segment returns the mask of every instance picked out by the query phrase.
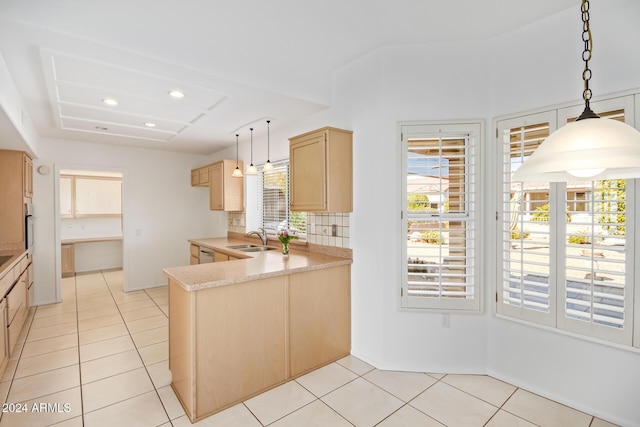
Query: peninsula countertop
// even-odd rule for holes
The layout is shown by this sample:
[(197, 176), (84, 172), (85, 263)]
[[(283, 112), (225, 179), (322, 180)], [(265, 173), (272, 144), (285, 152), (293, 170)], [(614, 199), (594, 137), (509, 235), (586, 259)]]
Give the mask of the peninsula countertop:
[(227, 246), (247, 244), (246, 240), (224, 237), (219, 238), (205, 238), (188, 240), (191, 244), (216, 250), (240, 259), (222, 262), (217, 262), (163, 269), (163, 273), (187, 291), (195, 291), (212, 287), (223, 286), (265, 278), (333, 267), (352, 263), (352, 259), (311, 252), (292, 246), (289, 258), (284, 258), (277, 243), (271, 243), (267, 246), (273, 246), (277, 249), (260, 252), (244, 252), (231, 249)]

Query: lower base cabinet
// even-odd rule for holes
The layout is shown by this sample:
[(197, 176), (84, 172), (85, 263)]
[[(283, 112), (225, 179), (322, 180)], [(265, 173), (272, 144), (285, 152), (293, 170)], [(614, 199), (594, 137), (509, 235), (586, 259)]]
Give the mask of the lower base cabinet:
[(74, 244), (62, 244), (61, 247), (61, 273), (62, 277), (72, 277), (75, 273), (75, 259)]
[(172, 386), (191, 421), (195, 422), (312, 370), (346, 356), (350, 353), (350, 265), (269, 278), (188, 292), (170, 279), (169, 284), (169, 365), (172, 375)]
[(0, 301), (0, 376), (4, 370), (8, 362), (9, 358), (9, 350), (7, 340), (7, 335), (6, 308), (6, 299), (2, 298)]
[(290, 377), (298, 376), (325, 365), (328, 361), (332, 361), (350, 352), (351, 333), (350, 267), (344, 266), (340, 268), (333, 268), (295, 274), (289, 276), (289, 325), (290, 347)]
[(31, 253), (25, 253), (13, 267), (5, 271), (0, 279), (0, 315), (0, 376), (2, 375), (10, 358), (16, 350), (20, 350), (22, 346), (17, 346), (17, 342), (28, 315), (31, 298), (29, 293), (34, 291), (33, 284), (33, 266)]

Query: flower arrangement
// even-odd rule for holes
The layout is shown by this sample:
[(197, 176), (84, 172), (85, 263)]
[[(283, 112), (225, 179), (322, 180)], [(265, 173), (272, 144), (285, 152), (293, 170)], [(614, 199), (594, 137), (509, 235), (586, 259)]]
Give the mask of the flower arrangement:
[(277, 236), (283, 247), (282, 249), (282, 253), (285, 257), (289, 255), (289, 245), (290, 241), (294, 239), (298, 239), (294, 232), (290, 232), (289, 230), (286, 229), (278, 231)]

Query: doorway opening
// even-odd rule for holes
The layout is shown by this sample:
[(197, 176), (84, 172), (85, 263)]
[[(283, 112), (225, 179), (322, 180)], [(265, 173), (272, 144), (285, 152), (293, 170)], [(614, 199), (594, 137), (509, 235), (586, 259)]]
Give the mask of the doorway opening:
[(57, 299), (62, 300), (61, 285), (63, 278), (72, 277), (76, 275), (95, 271), (120, 270), (124, 279), (124, 243), (123, 239), (124, 209), (124, 175), (122, 171), (67, 168), (56, 168), (56, 241), (59, 248), (57, 266)]

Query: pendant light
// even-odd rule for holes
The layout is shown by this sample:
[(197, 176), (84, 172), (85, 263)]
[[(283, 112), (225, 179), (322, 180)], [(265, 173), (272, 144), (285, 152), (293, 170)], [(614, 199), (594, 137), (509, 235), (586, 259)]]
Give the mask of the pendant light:
[(581, 10), (582, 14), (584, 50), (582, 56), (585, 66), (582, 75), (584, 83), (583, 97), (585, 108), (581, 115), (574, 122), (567, 124), (551, 134), (519, 168), (512, 177), (512, 181), (562, 182), (588, 179), (594, 180), (634, 178), (640, 177), (640, 132), (631, 126), (619, 121), (600, 117), (591, 110), (590, 101), (592, 93), (589, 87), (591, 72), (589, 66), (592, 50), (591, 30), (589, 24), (589, 0), (582, 0)]
[(250, 128), (251, 135), (250, 140), (250, 144), (251, 162), (246, 171), (246, 175), (257, 175), (257, 169), (253, 164), (252, 160), (253, 144), (253, 128)]
[(270, 120), (267, 120), (267, 126), (268, 146), (268, 153), (267, 160), (263, 167), (262, 172), (267, 172), (273, 170), (273, 164), (270, 162), (269, 157), (269, 149), (270, 141), (269, 130)]
[(238, 139), (239, 135), (237, 133), (236, 136), (236, 167), (233, 172), (232, 175), (232, 177), (237, 177), (235, 178), (243, 177), (243, 174), (241, 170), (238, 165)]

